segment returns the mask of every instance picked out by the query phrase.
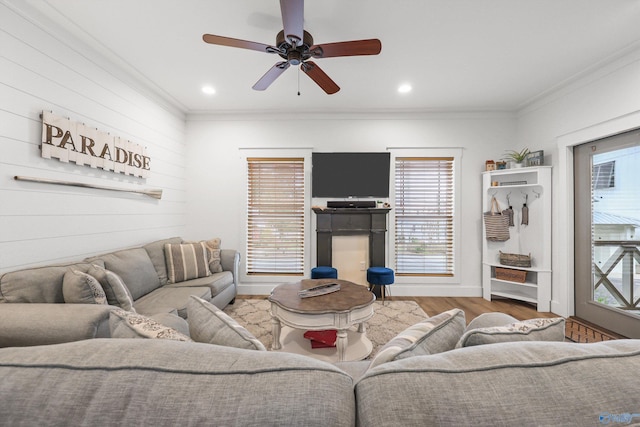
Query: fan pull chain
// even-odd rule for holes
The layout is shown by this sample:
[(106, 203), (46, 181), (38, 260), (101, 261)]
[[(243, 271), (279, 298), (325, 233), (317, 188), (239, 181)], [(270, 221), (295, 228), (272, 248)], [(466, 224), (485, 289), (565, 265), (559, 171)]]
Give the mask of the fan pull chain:
[(300, 96), (300, 68), (298, 68), (297, 78), (298, 90), (297, 95)]

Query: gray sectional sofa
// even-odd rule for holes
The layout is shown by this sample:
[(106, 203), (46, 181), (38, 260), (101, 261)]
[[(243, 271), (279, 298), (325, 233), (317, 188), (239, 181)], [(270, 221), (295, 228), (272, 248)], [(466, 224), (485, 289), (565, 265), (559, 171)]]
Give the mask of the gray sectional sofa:
[[(564, 343), (564, 318), (519, 320), (502, 313), (484, 313), (467, 324), (463, 310), (454, 309), (429, 317), (405, 329), (381, 348), (370, 360), (330, 364), (301, 355), (267, 350), (253, 335), (220, 309), (234, 299), (239, 256), (233, 251), (220, 252), (222, 271), (192, 280), (177, 281), (176, 263), (169, 265), (161, 255), (166, 244), (182, 247), (180, 237), (94, 257), (70, 266), (49, 266), (7, 273), (0, 277), (0, 374), (0, 425), (23, 426), (164, 426), (187, 425), (238, 426), (462, 426), (640, 425), (637, 374), (640, 370), (640, 340), (621, 340), (592, 344)], [(87, 287), (74, 288), (78, 277), (105, 289), (102, 293)], [(133, 311), (107, 304), (110, 297), (124, 304), (131, 299)], [(112, 286), (112, 278), (128, 284), (119, 295)], [(77, 303), (92, 298), (98, 303)]]
[(117, 295), (106, 294), (110, 304), (65, 303), (65, 275), (71, 270), (78, 272), (95, 274), (96, 269), (115, 273), (125, 285), (135, 311), (181, 331), (185, 330), (186, 305), (190, 296), (195, 294), (222, 309), (236, 298), (239, 260), (239, 252), (229, 249), (221, 249), (218, 271), (207, 276), (169, 284), (164, 244), (178, 245), (184, 242), (180, 237), (174, 237), (153, 242), (140, 247), (125, 249), (97, 256), (75, 263), (38, 267), (5, 273), (0, 278), (0, 347), (51, 344), (94, 338), (109, 337), (109, 318), (111, 310), (118, 304)]
[(382, 364), (371, 369), (355, 380), (348, 374), (349, 364), (337, 366), (303, 356), (285, 353), (249, 350), (192, 342), (111, 338), (44, 346), (0, 349), (0, 425), (167, 426), (186, 425), (237, 426), (437, 426), (539, 426), (640, 425), (637, 374), (640, 370), (640, 340), (623, 340), (592, 344), (553, 342), (511, 342), (462, 348), (438, 354), (411, 357)]

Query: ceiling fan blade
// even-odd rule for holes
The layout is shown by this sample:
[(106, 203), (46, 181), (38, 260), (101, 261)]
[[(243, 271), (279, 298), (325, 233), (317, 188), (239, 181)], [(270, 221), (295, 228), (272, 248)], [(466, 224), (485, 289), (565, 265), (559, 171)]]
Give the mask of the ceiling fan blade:
[(312, 46), (310, 50), (313, 57), (316, 58), (322, 58), (346, 56), (373, 55), (378, 55), (381, 51), (381, 42), (377, 39), (368, 39), (364, 40), (350, 41), (322, 44)]
[(315, 82), (328, 94), (333, 94), (339, 91), (340, 87), (319, 67), (312, 61), (307, 61), (301, 64), (301, 70), (305, 73)]
[(287, 61), (277, 63), (270, 69), (256, 82), (252, 88), (256, 90), (262, 91), (268, 88), (290, 65)]
[(282, 15), (285, 38), (292, 46), (297, 46), (301, 44), (303, 40), (304, 7), (304, 0), (280, 0), (281, 11)]
[(206, 43), (225, 46), (232, 47), (241, 48), (259, 51), (269, 53), (277, 53), (278, 49), (272, 46), (260, 43), (248, 41), (232, 38), (208, 34), (204, 34), (203, 39)]

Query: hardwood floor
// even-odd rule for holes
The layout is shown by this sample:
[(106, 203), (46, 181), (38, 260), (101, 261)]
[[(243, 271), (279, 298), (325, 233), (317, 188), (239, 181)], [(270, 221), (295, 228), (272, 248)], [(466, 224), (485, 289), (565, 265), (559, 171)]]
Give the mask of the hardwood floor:
[(409, 300), (415, 301), (429, 316), (433, 316), (442, 312), (455, 308), (459, 308), (465, 311), (465, 316), (467, 323), (482, 313), (493, 312), (500, 312), (508, 314), (520, 320), (545, 317), (561, 317), (551, 312), (537, 312), (535, 306), (527, 303), (509, 299), (496, 299), (488, 301), (481, 297), (391, 297), (388, 299)]

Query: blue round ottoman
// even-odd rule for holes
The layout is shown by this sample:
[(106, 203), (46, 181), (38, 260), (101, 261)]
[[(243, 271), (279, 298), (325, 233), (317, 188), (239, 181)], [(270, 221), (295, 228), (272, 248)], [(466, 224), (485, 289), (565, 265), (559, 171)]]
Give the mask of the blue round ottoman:
[(337, 279), (338, 275), (336, 268), (325, 266), (321, 266), (312, 268), (311, 273), (311, 279), (319, 279), (330, 278)]
[(373, 290), (377, 286), (381, 286), (381, 293), (383, 302), (384, 302), (386, 290), (386, 286), (394, 283), (394, 272), (392, 269), (384, 267), (371, 267), (367, 269), (367, 281), (370, 285), (370, 289)]

